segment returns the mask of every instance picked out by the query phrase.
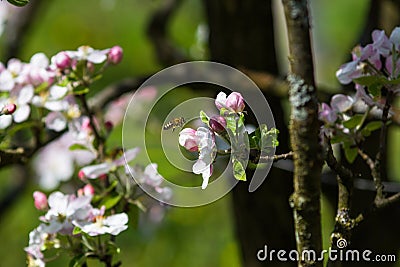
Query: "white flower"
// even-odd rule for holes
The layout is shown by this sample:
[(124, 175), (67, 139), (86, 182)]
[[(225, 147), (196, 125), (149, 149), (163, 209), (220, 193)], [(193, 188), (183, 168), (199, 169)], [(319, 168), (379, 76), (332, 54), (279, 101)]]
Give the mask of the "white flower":
[(50, 195), (48, 199), (49, 209), (43, 219), (45, 223), (47, 223), (44, 227), (44, 231), (51, 234), (59, 232), (65, 234), (70, 234), (73, 228), (72, 221), (78, 222), (79, 221), (86, 221), (90, 216), (93, 208), (90, 203), (92, 196), (81, 196), (77, 197), (74, 195), (65, 195), (60, 192), (55, 192)]
[(104, 216), (105, 209), (103, 205), (102, 209), (92, 209), (92, 222), (84, 221), (73, 221), (73, 224), (78, 227), (84, 232), (91, 236), (95, 236), (105, 234), (117, 235), (121, 232), (127, 229), (128, 217), (126, 213), (121, 213), (108, 216)]
[[(29, 104), (33, 97), (34, 93), (34, 89), (32, 85), (26, 85), (21, 88), (16, 88), (11, 91), (10, 95), (10, 99), (6, 100), (7, 102), (16, 104), (16, 110), (12, 115), (8, 115), (0, 116), (0, 129), (4, 129), (10, 126), (13, 121), (19, 123), (23, 122), (27, 120), (30, 114), (31, 110)], [(4, 102), (4, 98), (2, 101)]]
[(70, 58), (78, 60), (86, 60), (90, 62), (95, 64), (99, 64), (104, 62), (107, 60), (107, 56), (109, 49), (101, 50), (96, 50), (91, 47), (87, 46), (80, 46), (77, 51), (66, 51), (66, 52)]
[(179, 141), (180, 145), (193, 152), (193, 148), (197, 148), (199, 152), (199, 157), (195, 164), (193, 165), (192, 169), (195, 174), (202, 174), (203, 179), (202, 188), (203, 190), (207, 187), (209, 179), (212, 174), (212, 164), (215, 158), (217, 150), (214, 135), (208, 128), (200, 127), (195, 131), (192, 129), (187, 130), (187, 128), (182, 130), (180, 134)]

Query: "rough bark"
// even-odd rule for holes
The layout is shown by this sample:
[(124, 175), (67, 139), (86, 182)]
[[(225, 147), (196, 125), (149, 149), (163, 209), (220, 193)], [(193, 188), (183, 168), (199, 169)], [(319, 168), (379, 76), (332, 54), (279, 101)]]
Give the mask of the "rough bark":
[[(318, 135), (319, 131), (318, 114), (318, 109), (314, 76), (313, 60), (311, 48), (308, 8), (306, 0), (283, 0), (287, 27), (289, 44), (291, 73), (288, 77), (290, 87), (289, 91), (291, 107), (290, 132), (290, 139), (294, 156), (294, 192), (291, 198), (291, 202), (294, 212), (294, 218), (296, 237), (297, 249), (300, 255), (307, 250), (314, 250), (318, 255), (322, 248), (320, 201), (321, 185), (320, 181), (322, 165), (322, 158)], [(300, 258), (297, 266), (322, 266), (322, 262), (317, 261), (311, 257)]]
[[(205, 6), (209, 24), (210, 34), (209, 44), (211, 59), (226, 64), (253, 71), (264, 71), (274, 75), (278, 75), (275, 53), (271, 1), (263, 0), (251, 0), (247, 1), (237, 0), (205, 0)], [(248, 183), (240, 183), (233, 189), (233, 201), (236, 231), (242, 253), (243, 265), (247, 267), (264, 266), (295, 266), (294, 262), (278, 262), (275, 257), (275, 261), (259, 261), (256, 253), (266, 245), (271, 249), (295, 249), (295, 244), (292, 217), (288, 199), (292, 191), (292, 174), (273, 167), (264, 184), (253, 193), (248, 192)], [(283, 111), (279, 98), (266, 94), (267, 99), (275, 117), (276, 126), (280, 131), (278, 153), (288, 152), (288, 139), (287, 126), (285, 125)]]

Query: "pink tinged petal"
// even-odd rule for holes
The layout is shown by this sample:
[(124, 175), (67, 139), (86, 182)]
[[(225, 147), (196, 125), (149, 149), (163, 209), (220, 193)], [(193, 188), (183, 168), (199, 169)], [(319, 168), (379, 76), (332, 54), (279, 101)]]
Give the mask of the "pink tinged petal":
[(319, 113), (319, 119), (328, 123), (333, 123), (336, 121), (337, 117), (336, 112), (333, 111), (326, 103), (322, 103)]
[(331, 106), (333, 111), (340, 112), (344, 112), (350, 109), (352, 106), (354, 102), (354, 100), (349, 96), (341, 94), (337, 94), (333, 96), (331, 100)]
[(4, 115), (0, 116), (0, 129), (5, 129), (10, 126), (13, 120), (13, 119), (12, 115)]
[(116, 166), (121, 166), (125, 165), (125, 162), (129, 163), (131, 161), (137, 156), (140, 151), (140, 148), (132, 148), (134, 149), (130, 149), (124, 152), (124, 155), (119, 158), (113, 162)]
[(372, 32), (372, 36), (374, 49), (376, 49), (381, 55), (385, 56), (389, 55), (389, 54), (391, 50), (391, 45), (388, 38), (383, 30), (376, 30)]
[(217, 96), (215, 100), (215, 104), (218, 109), (220, 110), (222, 108), (226, 108), (226, 104), (227, 98), (226, 94), (224, 92), (220, 92)]
[(104, 163), (100, 164), (87, 166), (81, 169), (80, 172), (82, 172), (85, 176), (86, 178), (93, 179), (97, 178), (104, 174), (107, 174), (110, 170), (111, 166), (110, 163)]
[(245, 106), (244, 100), (241, 94), (236, 92), (233, 92), (227, 97), (226, 102), (226, 106), (236, 112), (240, 112), (244, 110)]
[(31, 85), (25, 85), (19, 92), (17, 102), (20, 105), (29, 103), (32, 99), (34, 95), (34, 87)]
[(0, 91), (10, 91), (14, 88), (15, 84), (15, 82), (12, 75), (8, 70), (4, 70), (4, 71), (0, 73)]
[(349, 84), (353, 79), (354, 78), (360, 77), (362, 73), (361, 71), (358, 67), (358, 62), (356, 61), (351, 61), (353, 62), (349, 62), (342, 65), (336, 73), (336, 76), (341, 84)]
[(30, 114), (30, 110), (31, 112), (30, 106), (25, 104), (26, 105), (20, 105), (13, 114), (14, 121), (17, 123), (20, 123), (27, 120)]
[(196, 130), (189, 128), (184, 128), (179, 134), (179, 144), (187, 149), (187, 150), (192, 151), (197, 151), (198, 149), (198, 139), (196, 135)]
[(396, 49), (398, 50), (400, 47), (400, 27), (396, 27), (392, 32), (390, 36), (390, 38), (389, 38), (392, 43), (393, 44), (394, 44)]
[(51, 112), (46, 116), (45, 121), (45, 123), (47, 128), (53, 130), (57, 132), (59, 132), (65, 129), (67, 125), (67, 120), (63, 114), (59, 112)]
[(94, 51), (90, 53), (87, 57), (87, 60), (95, 64), (99, 64), (107, 60), (107, 57), (105, 53), (101, 51), (95, 50)]

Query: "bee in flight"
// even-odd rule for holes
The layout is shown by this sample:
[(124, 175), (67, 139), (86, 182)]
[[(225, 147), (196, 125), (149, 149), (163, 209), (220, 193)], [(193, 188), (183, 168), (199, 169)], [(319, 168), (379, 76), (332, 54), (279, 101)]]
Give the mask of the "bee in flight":
[(170, 121), (163, 126), (163, 130), (167, 130), (172, 128), (172, 132), (173, 131), (178, 127), (182, 127), (184, 125), (185, 121), (186, 120), (182, 117), (177, 117), (179, 118), (175, 118)]

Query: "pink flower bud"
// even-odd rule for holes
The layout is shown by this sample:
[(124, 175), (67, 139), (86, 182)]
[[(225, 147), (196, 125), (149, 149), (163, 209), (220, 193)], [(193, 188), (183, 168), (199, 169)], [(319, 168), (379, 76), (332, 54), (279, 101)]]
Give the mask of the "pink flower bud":
[(104, 126), (107, 132), (111, 132), (111, 130), (112, 130), (114, 126), (112, 122), (110, 121), (106, 121), (104, 124)]
[(87, 196), (92, 195), (94, 195), (95, 191), (93, 186), (90, 184), (86, 184), (83, 188), (83, 194)]
[(54, 56), (54, 63), (57, 67), (57, 68), (61, 69), (65, 69), (69, 67), (70, 67), (72, 62), (70, 57), (69, 56), (65, 51), (62, 51), (60, 52)]
[(229, 109), (230, 108), (236, 112), (241, 112), (244, 110), (245, 106), (244, 100), (241, 94), (236, 92), (232, 92), (227, 98), (226, 101), (226, 105)]
[(47, 196), (43, 193), (39, 191), (35, 191), (33, 194), (34, 202), (34, 206), (35, 204), (36, 209), (40, 210), (44, 210), (48, 207)]
[(114, 63), (112, 64), (117, 64), (121, 62), (123, 55), (123, 51), (121, 47), (119, 46), (114, 46), (109, 50), (108, 57), (109, 62)]
[(83, 181), (85, 180), (86, 176), (83, 170), (80, 170), (78, 173), (78, 178)]
[(220, 116), (213, 116), (209, 121), (210, 128), (215, 132), (217, 133), (221, 133), (221, 132), (225, 131), (226, 123), (226, 121), (224, 117)]
[(1, 112), (1, 114), (6, 115), (10, 115), (14, 113), (17, 107), (16, 106), (14, 103), (9, 103), (7, 104), (3, 107), (3, 108)]

